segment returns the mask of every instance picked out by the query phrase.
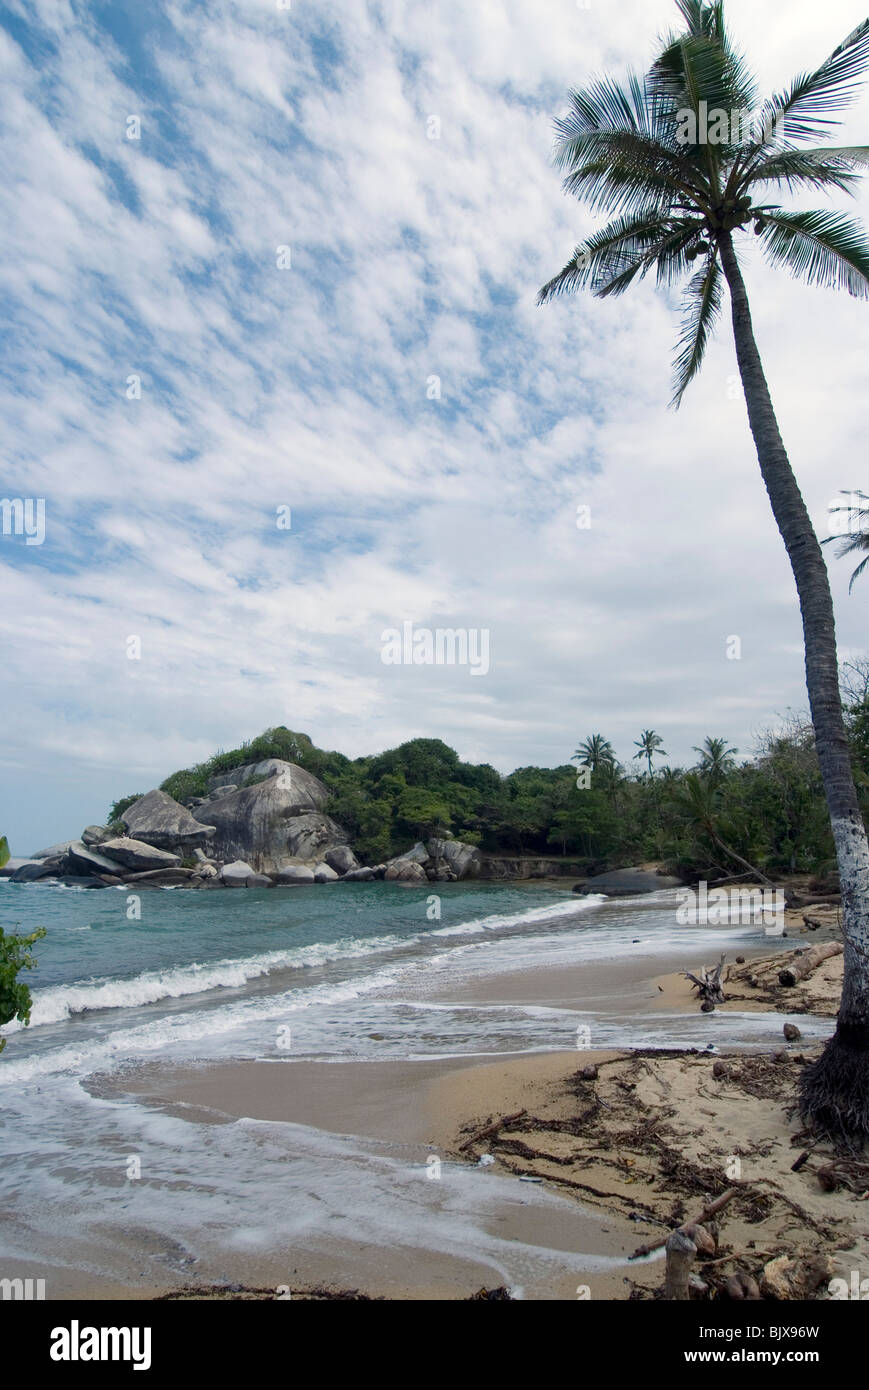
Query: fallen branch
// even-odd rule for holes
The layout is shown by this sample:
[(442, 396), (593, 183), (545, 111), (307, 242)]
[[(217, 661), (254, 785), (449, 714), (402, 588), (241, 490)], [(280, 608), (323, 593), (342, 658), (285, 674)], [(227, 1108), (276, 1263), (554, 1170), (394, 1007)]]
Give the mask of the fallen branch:
[(781, 985), (791, 987), (810, 976), (819, 965), (825, 960), (843, 953), (843, 945), (838, 942), (827, 942), (810, 948), (801, 955), (797, 956), (779, 972), (778, 978)]
[(682, 973), (698, 991), (698, 998), (702, 1000), (701, 1007), (702, 1012), (713, 1012), (716, 1004), (726, 1002), (721, 983), (721, 973), (726, 959), (723, 953), (717, 966), (713, 971), (708, 967), (703, 968), (702, 978), (686, 971)]
[(501, 1117), (473, 1135), (459, 1146), (459, 1151), (463, 1152), (476, 1143), (497, 1133), (501, 1128), (522, 1118), (528, 1113), (525, 1109), (505, 1117)]
[[(705, 1206), (698, 1216), (682, 1223), (676, 1230), (683, 1231), (689, 1226), (705, 1225), (707, 1221), (731, 1201), (742, 1189), (733, 1187), (712, 1202)], [(628, 1258), (632, 1260), (643, 1257), (667, 1244), (671, 1231), (664, 1236), (649, 1244), (638, 1247)]]

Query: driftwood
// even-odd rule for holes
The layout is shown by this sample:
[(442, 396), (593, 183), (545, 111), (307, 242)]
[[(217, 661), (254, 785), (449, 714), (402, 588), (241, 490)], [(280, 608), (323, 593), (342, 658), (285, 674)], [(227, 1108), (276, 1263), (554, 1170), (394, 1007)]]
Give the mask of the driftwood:
[(698, 997), (701, 1001), (701, 1012), (714, 1012), (715, 1005), (726, 1002), (721, 983), (721, 973), (726, 959), (723, 953), (717, 966), (712, 970), (708, 967), (703, 967), (702, 978), (687, 971), (683, 972), (685, 976), (698, 991)]
[(822, 962), (843, 952), (843, 944), (836, 942), (828, 942), (809, 948), (802, 955), (798, 956), (779, 972), (779, 983), (784, 986), (794, 986), (800, 981), (809, 977)]
[(522, 1118), (528, 1113), (525, 1109), (513, 1114), (500, 1118), (474, 1134), (459, 1146), (459, 1151), (463, 1152), (479, 1141), (494, 1135), (503, 1127)]
[(666, 1240), (666, 1270), (665, 1299), (673, 1301), (688, 1301), (690, 1297), (689, 1283), (692, 1265), (697, 1253), (697, 1249), (693, 1241), (684, 1231), (678, 1229), (670, 1234)]
[[(703, 1209), (696, 1218), (685, 1222), (677, 1229), (681, 1231), (694, 1227), (706, 1226), (707, 1222), (736, 1196), (740, 1189), (735, 1187), (729, 1189), (723, 1194), (707, 1205)], [(669, 1232), (655, 1241), (639, 1247), (628, 1258), (632, 1260), (643, 1257), (666, 1245), (672, 1233)]]

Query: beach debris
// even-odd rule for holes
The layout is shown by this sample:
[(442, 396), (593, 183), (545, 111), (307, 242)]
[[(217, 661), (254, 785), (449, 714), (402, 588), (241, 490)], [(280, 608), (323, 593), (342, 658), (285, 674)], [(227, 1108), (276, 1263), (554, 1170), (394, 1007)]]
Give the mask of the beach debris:
[(792, 1023), (785, 1023), (783, 1029), (783, 1033), (786, 1040), (790, 1042), (798, 1041), (802, 1038), (802, 1034), (798, 1026)]
[(861, 1200), (869, 1178), (869, 1162), (850, 1157), (842, 1157), (835, 1160), (817, 1170), (818, 1181), (825, 1192), (832, 1192), (842, 1185), (859, 1196)]
[(481, 1300), (492, 1301), (513, 1300), (513, 1293), (506, 1287), (502, 1286), (490, 1289), (483, 1286), (475, 1293), (469, 1296), (468, 1301), (479, 1301)]
[(749, 1274), (742, 1270), (738, 1270), (724, 1281), (724, 1290), (730, 1299), (736, 1301), (763, 1301), (757, 1281)]
[(501, 1117), (497, 1120), (489, 1124), (464, 1141), (459, 1147), (459, 1152), (463, 1152), (481, 1140), (496, 1135), (501, 1128), (521, 1119), (528, 1113), (525, 1109), (505, 1117)]
[(828, 1255), (814, 1251), (800, 1251), (794, 1256), (782, 1255), (772, 1260), (764, 1266), (760, 1284), (761, 1291), (766, 1297), (786, 1301), (802, 1301), (812, 1298), (820, 1286), (828, 1283), (835, 1273), (835, 1264)]
[(666, 1265), (665, 1298), (670, 1301), (688, 1301), (690, 1297), (690, 1285), (691, 1267), (697, 1253), (696, 1245), (685, 1232), (677, 1229), (670, 1234), (666, 1241)]
[(722, 1079), (728, 1077), (731, 1072), (731, 1067), (727, 1062), (721, 1059), (717, 1059), (713, 1064), (712, 1073), (716, 1079)]
[(699, 977), (686, 970), (683, 974), (699, 992), (697, 996), (701, 1001), (701, 1011), (708, 1013), (714, 1011), (716, 1004), (725, 1003), (725, 998), (721, 983), (721, 974), (725, 961), (725, 955), (723, 954), (714, 970), (705, 965)]
[(478, 1166), (484, 1167), (493, 1165), (495, 1162), (495, 1158), (490, 1154), (486, 1153), (486, 1154), (481, 1155), (478, 1161)]
[(827, 942), (800, 952), (779, 973), (778, 978), (781, 985), (790, 987), (807, 978), (827, 959), (843, 953), (843, 944), (838, 942)]
[(578, 1078), (583, 1081), (592, 1082), (597, 1080), (599, 1075), (598, 1066), (594, 1064), (583, 1066), (576, 1074)]
[[(683, 1231), (687, 1228), (696, 1228), (703, 1227), (738, 1194), (740, 1188), (730, 1188), (724, 1194), (705, 1205), (703, 1209), (693, 1221), (689, 1220), (678, 1227), (676, 1231)], [(670, 1232), (653, 1242), (639, 1247), (630, 1255), (629, 1259), (634, 1260), (645, 1256), (666, 1245), (674, 1232)]]
[(542, 1184), (543, 1180), (541, 1177), (529, 1174), (523, 1174), (519, 1176), (519, 1181), (529, 1183), (538, 1184)]
[(795, 1172), (799, 1172), (805, 1164), (811, 1155), (811, 1150), (804, 1150), (797, 1159), (791, 1166), (791, 1171)]

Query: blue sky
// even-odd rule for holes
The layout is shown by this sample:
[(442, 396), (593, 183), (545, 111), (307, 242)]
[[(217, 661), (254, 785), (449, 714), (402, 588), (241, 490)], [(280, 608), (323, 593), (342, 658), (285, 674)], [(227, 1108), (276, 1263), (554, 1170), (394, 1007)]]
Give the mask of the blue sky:
[[(667, 411), (677, 303), (646, 285), (615, 303), (573, 299), (539, 310), (534, 295), (592, 225), (551, 168), (552, 125), (570, 87), (604, 67), (643, 66), (675, 10), (665, 1), (523, 3), (277, 3), (6, 4), (0, 46), (3, 147), (0, 380), (4, 495), (46, 498), (46, 543), (0, 537), (5, 730), (0, 828), (22, 854), (104, 818), (109, 801), (279, 722), (355, 757), (418, 735), (443, 737), (465, 757), (499, 766), (563, 763), (583, 736), (601, 730), (627, 759), (642, 728), (658, 728), (674, 763), (711, 732), (747, 751), (778, 711), (805, 706), (799, 625), (791, 577), (753, 457), (726, 324), (681, 412)], [(839, 488), (864, 486), (866, 305), (791, 282), (745, 247), (757, 329), (786, 441), (819, 530)], [(730, 0), (731, 20), (769, 88), (823, 58), (863, 16), (851, 3), (772, 5)], [(492, 669), (477, 680), (464, 668), (384, 666), (380, 633), (404, 622), (489, 630)], [(848, 565), (832, 563), (843, 657), (865, 648), (865, 590), (847, 598)], [(865, 139), (866, 100), (851, 115), (842, 139)], [(742, 661), (726, 660), (728, 636), (742, 638)], [(576, 529), (576, 506), (591, 507), (591, 529)], [(277, 529), (278, 508), (292, 508), (292, 529)], [(128, 637), (141, 638), (141, 659), (127, 659)]]

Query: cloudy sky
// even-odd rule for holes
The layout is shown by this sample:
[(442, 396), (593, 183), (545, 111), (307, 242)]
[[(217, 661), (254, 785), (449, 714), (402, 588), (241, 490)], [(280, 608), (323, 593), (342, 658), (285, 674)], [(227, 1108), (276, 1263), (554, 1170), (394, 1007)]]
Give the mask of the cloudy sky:
[[(575, 297), (538, 309), (534, 295), (594, 223), (563, 191), (551, 161), (552, 127), (569, 89), (603, 68), (643, 67), (676, 11), (669, 0), (334, 0), (169, 0), (80, 3), (6, 0), (0, 37), (2, 130), (2, 495), (46, 499), (45, 543), (0, 537), (3, 706), (1, 830), (22, 854), (104, 819), (109, 801), (281, 722), (353, 757), (420, 735), (442, 737), (467, 758), (499, 767), (563, 763), (586, 734), (603, 731), (627, 760), (641, 728), (657, 728), (674, 764), (707, 734), (723, 734), (745, 752), (777, 713), (806, 705), (793, 583), (754, 459), (726, 323), (680, 413), (667, 410), (677, 302), (646, 284), (613, 303)], [(793, 282), (747, 244), (745, 262), (761, 348), (791, 458), (820, 531), (827, 535), (827, 506), (839, 489), (865, 487), (867, 305)], [(768, 90), (823, 59), (864, 16), (853, 0), (729, 0), (730, 18)], [(384, 665), (381, 634), (402, 623), (489, 631), (490, 668)], [(847, 597), (848, 562), (832, 562), (842, 655), (864, 650), (866, 586)], [(866, 140), (867, 101), (854, 107), (842, 139)], [(726, 659), (731, 636), (741, 638), (742, 660)], [(590, 507), (591, 527), (577, 528), (577, 507)]]

